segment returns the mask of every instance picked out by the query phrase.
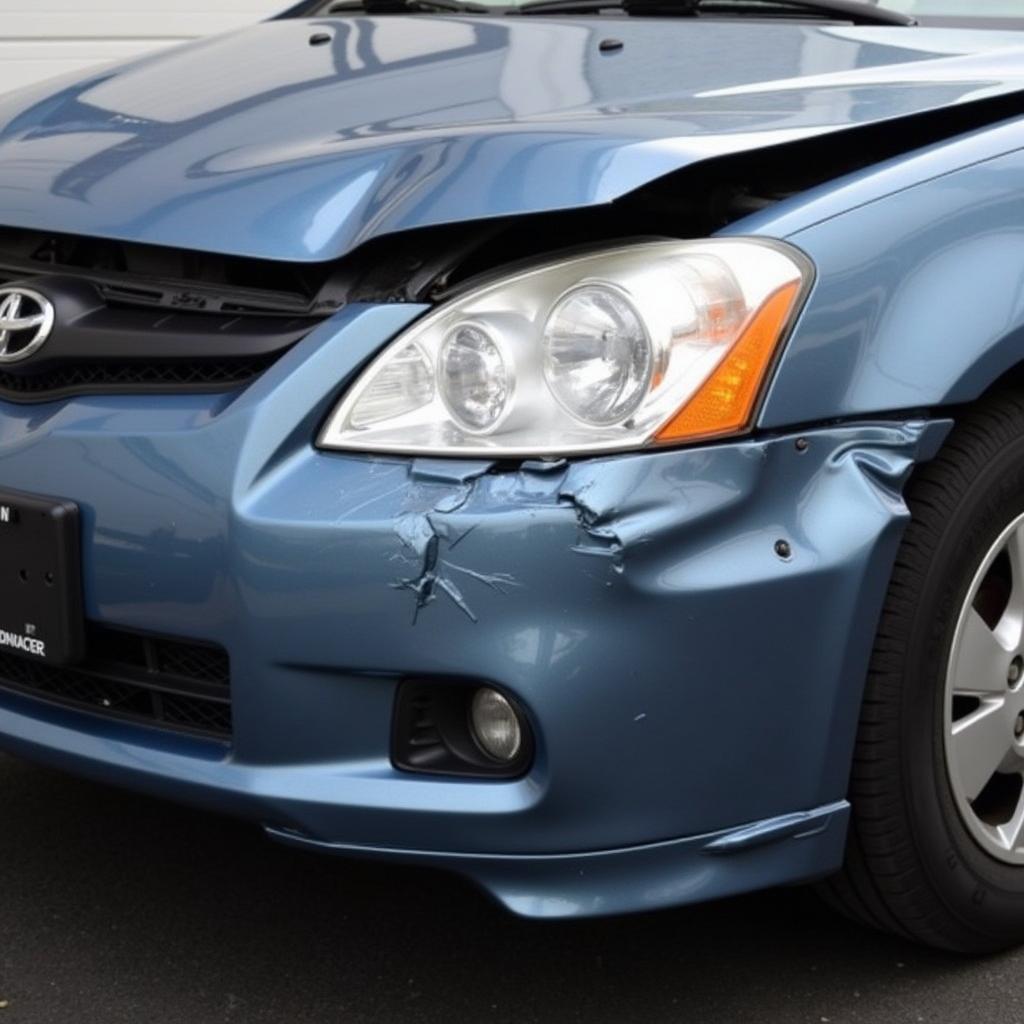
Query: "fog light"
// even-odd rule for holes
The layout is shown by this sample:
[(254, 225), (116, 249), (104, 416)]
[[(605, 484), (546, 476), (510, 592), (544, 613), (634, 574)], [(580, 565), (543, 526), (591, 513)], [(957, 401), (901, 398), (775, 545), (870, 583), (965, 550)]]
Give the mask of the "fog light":
[(529, 718), (515, 699), (502, 696), (501, 692), (481, 681), (433, 679), (409, 679), (401, 682), (396, 692), (392, 724), (391, 757), (394, 767), (404, 771), (485, 779), (511, 779), (524, 775), (532, 764), (535, 746)]
[(471, 706), (471, 722), (474, 738), (484, 753), (498, 761), (509, 762), (515, 759), (522, 747), (522, 729), (516, 712), (508, 700), (498, 692), (489, 688), (481, 688), (474, 695)]

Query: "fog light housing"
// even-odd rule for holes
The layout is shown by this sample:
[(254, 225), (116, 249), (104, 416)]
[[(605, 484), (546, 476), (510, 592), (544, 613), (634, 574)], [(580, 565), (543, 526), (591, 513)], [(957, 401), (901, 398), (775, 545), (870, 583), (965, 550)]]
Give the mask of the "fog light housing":
[(509, 701), (498, 691), (487, 687), (477, 690), (472, 699), (470, 716), (473, 738), (484, 754), (501, 763), (513, 762), (522, 750), (523, 736), (519, 716)]
[(392, 728), (391, 757), (395, 768), (409, 772), (497, 779), (515, 779), (527, 773), (533, 763), (536, 745), (528, 715), (516, 699), (481, 681), (410, 679), (400, 683), (397, 690)]

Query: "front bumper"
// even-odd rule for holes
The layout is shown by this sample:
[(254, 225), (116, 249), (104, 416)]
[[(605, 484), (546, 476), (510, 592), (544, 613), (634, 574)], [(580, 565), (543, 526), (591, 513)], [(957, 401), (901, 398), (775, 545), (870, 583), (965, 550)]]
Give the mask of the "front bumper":
[[(930, 456), (949, 427), (944, 421), (857, 424), (786, 436), (690, 449), (510, 468), (477, 462), (366, 457), (315, 452), (310, 441), (345, 381), (420, 307), (352, 307), (317, 331), (240, 397), (109, 397), (1, 410), (0, 477), (5, 487), (69, 497), (82, 506), (87, 615), (97, 622), (220, 643), (232, 656), (234, 735), (232, 749), (0, 694), (0, 746), (80, 773), (253, 818), (278, 837), (322, 848), (447, 864), (477, 879), (516, 911), (537, 915), (598, 913), (678, 903), (818, 875), (839, 865), (847, 806), (843, 801), (866, 660), (903, 521), (902, 484), (915, 462)], [(538, 755), (525, 778), (502, 782), (415, 776), (395, 770), (388, 755), (395, 686), (409, 676), (490, 680), (515, 694), (531, 715)]]

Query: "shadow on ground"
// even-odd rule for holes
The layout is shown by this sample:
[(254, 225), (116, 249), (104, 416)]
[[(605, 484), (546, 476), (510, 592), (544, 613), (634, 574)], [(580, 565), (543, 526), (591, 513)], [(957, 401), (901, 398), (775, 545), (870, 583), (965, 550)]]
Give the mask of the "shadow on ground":
[(0, 1024), (274, 1022), (403, 1022), (717, 1022), (1004, 1022), (1024, 1020), (1018, 980), (1024, 960), (1018, 953), (972, 963), (945, 957), (855, 927), (825, 911), (805, 890), (787, 890), (700, 907), (618, 920), (541, 924), (511, 918), (470, 887), (445, 875), (327, 859), (271, 845), (250, 827), (83, 782), (0, 756), (0, 1004)]

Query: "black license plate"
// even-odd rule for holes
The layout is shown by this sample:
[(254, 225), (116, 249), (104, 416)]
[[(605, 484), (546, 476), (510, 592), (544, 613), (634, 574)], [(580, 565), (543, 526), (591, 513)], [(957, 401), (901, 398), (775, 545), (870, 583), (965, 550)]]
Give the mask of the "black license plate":
[(80, 660), (84, 654), (84, 621), (82, 595), (79, 509), (73, 502), (9, 491), (0, 491), (0, 652), (19, 655), (29, 659), (62, 665)]

